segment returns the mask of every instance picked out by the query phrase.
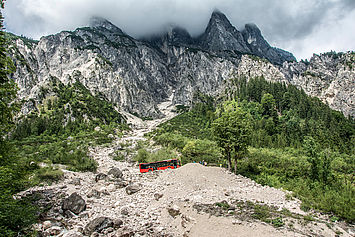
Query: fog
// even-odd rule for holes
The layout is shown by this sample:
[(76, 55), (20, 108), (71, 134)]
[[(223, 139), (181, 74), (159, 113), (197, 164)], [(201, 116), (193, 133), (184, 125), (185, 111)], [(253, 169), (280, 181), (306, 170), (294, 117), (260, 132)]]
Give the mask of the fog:
[(174, 24), (185, 28), (193, 35), (198, 35), (204, 31), (213, 10), (218, 9), (223, 12), (237, 29), (242, 30), (246, 23), (254, 23), (258, 25), (267, 41), (272, 45), (292, 52), (298, 59), (311, 57), (313, 53), (319, 53), (332, 50), (339, 51), (355, 50), (355, 32), (354, 28), (355, 16), (355, 0), (253, 0), (127, 0), (8, 0), (3, 11), (6, 30), (16, 34), (38, 39), (42, 36), (59, 32), (63, 30), (73, 30), (78, 27), (86, 25), (92, 16), (99, 16), (107, 19), (127, 33), (134, 37), (139, 37), (158, 32), (167, 25)]

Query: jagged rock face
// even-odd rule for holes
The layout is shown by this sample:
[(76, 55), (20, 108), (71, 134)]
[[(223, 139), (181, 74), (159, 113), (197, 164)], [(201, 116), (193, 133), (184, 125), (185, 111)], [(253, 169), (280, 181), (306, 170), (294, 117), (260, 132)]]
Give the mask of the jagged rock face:
[[(259, 29), (254, 25), (248, 24), (242, 32), (234, 28), (222, 13), (214, 11), (205, 32), (200, 36), (193, 39), (186, 30), (176, 27), (171, 28), (167, 33), (142, 40), (134, 39), (108, 21), (101, 18), (94, 18), (88, 27), (79, 28), (72, 32), (64, 31), (57, 34), (44, 37), (37, 43), (27, 42), (20, 38), (9, 45), (9, 52), (18, 68), (12, 76), (20, 87), (19, 97), (25, 99), (38, 99), (43, 85), (46, 85), (51, 77), (55, 77), (65, 83), (72, 83), (78, 80), (92, 92), (101, 94), (120, 109), (146, 117), (156, 118), (163, 116), (156, 105), (173, 95), (173, 103), (188, 105), (192, 103), (193, 94), (198, 91), (210, 95), (218, 95), (223, 89), (223, 82), (233, 76), (244, 76), (249, 77), (262, 76), (271, 81), (282, 81), (296, 85), (310, 95), (319, 97), (334, 109), (342, 111), (346, 115), (355, 116), (354, 101), (354, 53), (348, 53), (335, 58), (330, 55), (314, 56), (309, 64), (294, 61), (292, 54), (272, 47), (264, 40)], [(25, 105), (24, 112), (33, 109)]]
[(293, 55), (292, 54), (281, 49), (275, 48), (270, 46), (266, 40), (263, 37), (259, 28), (254, 24), (247, 24), (246, 23), (245, 28), (242, 32), (244, 39), (246, 42), (252, 53), (260, 57), (267, 58), (271, 62), (277, 64), (282, 65), (283, 62), (288, 61), (296, 61)]
[(263, 76), (266, 80), (271, 81), (283, 82), (287, 84), (292, 84), (305, 91), (308, 95), (319, 98), (333, 109), (343, 112), (344, 115), (354, 117), (355, 113), (355, 53), (349, 53), (342, 54), (331, 54), (314, 55), (309, 62), (293, 62), (291, 63), (285, 62), (282, 67), (273, 64), (263, 59), (254, 58), (253, 56), (243, 56), (235, 76), (244, 76), (248, 78)]
[(208, 25), (204, 33), (200, 37), (199, 41), (203, 49), (210, 51), (222, 51), (226, 50), (235, 51), (242, 53), (251, 53), (250, 49), (249, 49), (244, 41), (242, 33), (238, 31), (235, 27), (233, 27), (225, 15), (219, 12), (215, 11), (212, 15)]
[(304, 90), (309, 95), (318, 97), (325, 103), (329, 105), (332, 109), (340, 111), (346, 116), (355, 117), (355, 52), (349, 52), (344, 54), (330, 54), (314, 55), (311, 59), (309, 63), (299, 62), (301, 63), (285, 63), (281, 70), (291, 83)]

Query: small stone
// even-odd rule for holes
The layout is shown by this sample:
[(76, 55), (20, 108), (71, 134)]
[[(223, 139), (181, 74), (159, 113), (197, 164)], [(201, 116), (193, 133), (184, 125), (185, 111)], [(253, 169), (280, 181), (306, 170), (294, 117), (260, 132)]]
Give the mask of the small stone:
[(157, 201), (164, 196), (162, 195), (164, 194), (156, 193), (155, 193), (154, 196), (155, 200)]
[(82, 219), (85, 219), (89, 217), (89, 215), (86, 211), (85, 213), (82, 213), (78, 216)]
[(237, 225), (241, 225), (242, 223), (242, 221), (235, 219), (237, 220), (233, 220), (232, 223), (232, 224)]
[(109, 134), (108, 137), (108, 138), (113, 139), (114, 137), (114, 135), (113, 134)]
[(120, 219), (114, 219), (113, 222), (113, 228), (117, 229), (121, 227), (123, 225), (123, 221)]
[(52, 225), (53, 224), (49, 221), (44, 221), (42, 225), (43, 225), (43, 229), (45, 230), (51, 227)]
[(110, 227), (113, 227), (113, 222), (110, 218), (106, 217), (98, 217), (91, 221), (87, 224), (84, 230), (84, 234), (87, 235), (89, 235), (95, 232), (101, 233), (104, 230)]
[(131, 195), (139, 191), (140, 189), (141, 188), (137, 185), (130, 185), (126, 187), (126, 193), (129, 195)]
[(73, 178), (70, 183), (70, 184), (77, 185), (77, 186), (81, 185), (81, 181), (80, 178)]
[(168, 208), (168, 212), (172, 217), (176, 217), (176, 216), (180, 215), (180, 209), (177, 205), (173, 205), (173, 206)]
[(91, 189), (87, 195), (88, 198), (92, 198), (92, 197), (96, 198), (100, 198), (100, 192), (95, 189), (92, 189), (92, 191)]
[(116, 185), (120, 188), (124, 188), (124, 187), (128, 186), (128, 182), (120, 179), (116, 181)]
[(101, 130), (102, 129), (98, 126), (93, 129), (97, 132), (100, 132)]
[(95, 181), (97, 182), (101, 180), (106, 180), (107, 179), (107, 175), (103, 173), (100, 173), (95, 176)]
[(75, 214), (69, 210), (66, 210), (64, 213), (66, 217), (71, 218), (75, 217)]
[(128, 215), (129, 214), (128, 209), (127, 207), (123, 207), (121, 210), (121, 214), (124, 215)]
[(123, 173), (122, 172), (119, 168), (115, 167), (111, 169), (108, 173), (108, 175), (110, 175), (114, 177), (115, 178), (121, 178), (123, 177)]
[(82, 237), (83, 236), (80, 232), (74, 231), (68, 231), (70, 232), (66, 232), (65, 235), (64, 233), (62, 237)]
[(114, 184), (110, 184), (107, 188), (108, 193), (109, 192), (112, 192), (116, 190), (116, 188)]
[(100, 236), (99, 233), (95, 232), (91, 234), (90, 237), (99, 237)]
[(62, 231), (62, 229), (61, 228), (57, 226), (54, 226), (52, 227), (46, 231), (51, 235), (59, 235)]
[(110, 227), (104, 232), (108, 233), (112, 233), (114, 230), (114, 228)]

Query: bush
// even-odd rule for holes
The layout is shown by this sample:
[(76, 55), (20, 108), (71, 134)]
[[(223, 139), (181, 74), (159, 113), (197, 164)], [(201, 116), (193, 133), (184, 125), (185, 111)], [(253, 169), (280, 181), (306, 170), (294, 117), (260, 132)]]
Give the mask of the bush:
[(134, 157), (134, 160), (138, 162), (139, 163), (147, 163), (149, 159), (150, 155), (150, 154), (147, 150), (142, 148), (143, 149), (139, 149), (137, 153)]
[(166, 148), (162, 148), (150, 154), (150, 158), (149, 161), (152, 162), (159, 161), (163, 160), (176, 159), (178, 158), (178, 154), (174, 149)]
[(181, 151), (185, 146), (189, 139), (179, 134), (171, 133), (163, 133), (163, 134), (155, 136), (154, 139), (156, 143), (165, 146), (170, 146), (174, 148), (176, 148)]
[(182, 156), (183, 163), (185, 163), (195, 161), (201, 161), (203, 160), (209, 163), (220, 163), (220, 159), (222, 158), (222, 154), (220, 149), (214, 141), (195, 139), (197, 140), (192, 140), (188, 141), (182, 151), (183, 157)]
[(134, 158), (134, 160), (140, 163), (154, 162), (159, 161), (171, 159), (177, 159), (178, 155), (178, 154), (175, 150), (168, 148), (163, 148), (159, 150), (152, 152), (150, 152), (145, 149), (141, 148), (142, 149), (139, 149), (137, 154)]
[(55, 168), (51, 166), (47, 167), (45, 167), (38, 170), (36, 176), (37, 176), (39, 180), (44, 181), (52, 182), (60, 180), (63, 176), (63, 173), (61, 169)]
[(354, 170), (354, 157), (344, 154), (342, 155), (326, 150), (319, 155), (320, 159), (319, 173), (323, 178), (316, 180), (312, 179), (309, 175), (309, 171), (311, 167), (310, 159), (299, 149), (264, 149), (249, 148), (249, 157), (240, 161), (238, 170), (240, 174), (251, 178), (261, 184), (289, 190), (293, 191), (296, 197), (302, 200), (302, 208), (305, 210), (312, 208), (332, 213), (351, 222), (355, 220), (355, 210), (351, 207), (355, 206), (355, 188), (352, 184), (351, 170)]

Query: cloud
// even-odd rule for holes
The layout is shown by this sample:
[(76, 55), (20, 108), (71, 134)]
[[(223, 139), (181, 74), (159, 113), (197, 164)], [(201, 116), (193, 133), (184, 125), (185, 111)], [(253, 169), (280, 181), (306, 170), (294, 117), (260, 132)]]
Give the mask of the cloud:
[(7, 0), (4, 12), (6, 29), (20, 35), (25, 35), (37, 39), (44, 35), (53, 34), (63, 30), (72, 30), (80, 26), (86, 25), (91, 16), (100, 16), (109, 20), (126, 32), (134, 37), (138, 37), (160, 31), (166, 25), (172, 23), (185, 27), (192, 35), (197, 35), (203, 32), (208, 22), (211, 12), (216, 8), (224, 12), (231, 21), (238, 29), (242, 29), (245, 23), (253, 22), (257, 24), (270, 44), (291, 51), (298, 58), (310, 57), (313, 52), (319, 52), (332, 50), (355, 50), (354, 39), (355, 32), (346, 27), (351, 27), (351, 21), (355, 23), (355, 0), (249, 0), (99, 0)]

